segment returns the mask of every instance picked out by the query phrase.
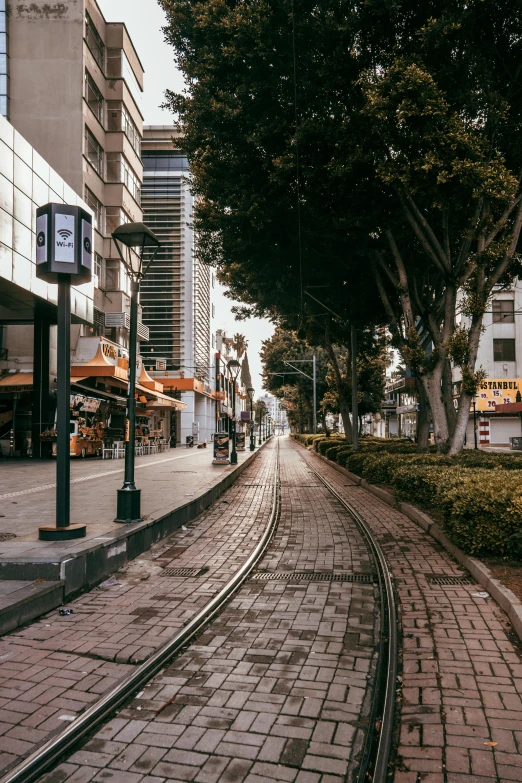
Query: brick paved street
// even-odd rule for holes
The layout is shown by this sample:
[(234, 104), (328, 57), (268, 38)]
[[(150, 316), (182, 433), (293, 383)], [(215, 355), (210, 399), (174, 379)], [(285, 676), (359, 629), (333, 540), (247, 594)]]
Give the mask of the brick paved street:
[(520, 640), (513, 636), (507, 617), (492, 599), (478, 596), (484, 590), (470, 578), (470, 585), (440, 586), (430, 584), (427, 579), (428, 574), (463, 574), (462, 570), (449, 554), (409, 519), (363, 489), (351, 484), (345, 477), (313, 456), (307, 455), (335, 487), (369, 522), (383, 549), (393, 574), (402, 612), (404, 667), (401, 700), (401, 735), (395, 783), (504, 783), (522, 780), (522, 661)]
[[(167, 781), (227, 782), (296, 781), (300, 783), (341, 783), (356, 761), (362, 740), (375, 638), (374, 585), (340, 582), (298, 582), (283, 578), (275, 580), (250, 579), (220, 616), (188, 651), (156, 677), (145, 691), (65, 763), (44, 778), (46, 783), (90, 781), (161, 783)], [(283, 440), (281, 521), (275, 538), (259, 569), (272, 572), (325, 571), (371, 572), (369, 559), (360, 535), (341, 508), (312, 477), (297, 453)]]
[[(180, 530), (131, 563), (99, 587), (67, 605), (74, 613), (61, 617), (56, 610), (25, 628), (0, 639), (0, 769), (8, 767), (89, 705), (130, 671), (131, 665), (143, 660), (168, 639), (214, 595), (237, 569), (251, 551), (267, 523), (271, 505), (271, 482), (273, 451), (269, 446), (218, 501), (184, 530)], [(164, 567), (209, 569), (203, 578), (161, 577)]]
[[(340, 505), (307, 469), (306, 461), (319, 470), (371, 525), (386, 554), (400, 601), (404, 665), (398, 688), (399, 747), (391, 779), (398, 783), (501, 783), (522, 780), (522, 663), (519, 647), (501, 610), (474, 584), (432, 585), (429, 575), (462, 575), (462, 571), (447, 553), (410, 520), (289, 440), (281, 439), (281, 518), (275, 537), (257, 570), (198, 640), (153, 679), (133, 701), (39, 783), (171, 783), (178, 780), (205, 783), (284, 781), (299, 783), (339, 783), (353, 778), (366, 727), (378, 628), (373, 584), (350, 582), (292, 580), (289, 574), (303, 571), (368, 574), (373, 570), (361, 536)], [(17, 711), (22, 720), (3, 727), (4, 764), (17, 753), (24, 754), (33, 726), (42, 733), (55, 730), (60, 719), (81, 709), (80, 699), (68, 709), (74, 688), (90, 698), (170, 633), (214, 592), (253, 547), (268, 514), (271, 446), (217, 505), (167, 542), (116, 576), (119, 583), (90, 593), (73, 604), (76, 614), (68, 618), (49, 617), (3, 640), (5, 647), (18, 650), (21, 658), (0, 660), (0, 669), (13, 678), (0, 696), (8, 722)], [(159, 576), (159, 566), (176, 564), (211, 568), (203, 578), (181, 581)], [(246, 492), (259, 519), (249, 530), (248, 512), (238, 510)], [(235, 564), (225, 563), (233, 525), (243, 538), (233, 549)], [(85, 678), (60, 695), (52, 690), (79, 673)], [(60, 670), (56, 685), (49, 677), (48, 661)], [(220, 526), (219, 510), (226, 506), (227, 524)], [(213, 543), (221, 561), (218, 577)]]

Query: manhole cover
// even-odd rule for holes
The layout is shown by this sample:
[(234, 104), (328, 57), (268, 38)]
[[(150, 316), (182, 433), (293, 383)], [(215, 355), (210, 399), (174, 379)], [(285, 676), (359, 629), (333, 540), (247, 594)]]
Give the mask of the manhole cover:
[(208, 569), (194, 568), (165, 568), (158, 576), (165, 577), (196, 577), (205, 573)]
[(454, 576), (431, 574), (426, 574), (426, 578), (429, 584), (434, 585), (445, 585), (449, 586), (454, 585), (469, 585), (471, 580), (466, 576)]
[(0, 542), (9, 541), (15, 539), (17, 536), (15, 534), (9, 533), (0, 533)]
[(274, 580), (297, 581), (317, 581), (340, 582), (353, 582), (369, 584), (374, 583), (374, 577), (370, 574), (365, 574), (339, 573), (335, 574), (312, 572), (278, 572), (276, 573), (262, 572), (254, 575), (253, 580)]

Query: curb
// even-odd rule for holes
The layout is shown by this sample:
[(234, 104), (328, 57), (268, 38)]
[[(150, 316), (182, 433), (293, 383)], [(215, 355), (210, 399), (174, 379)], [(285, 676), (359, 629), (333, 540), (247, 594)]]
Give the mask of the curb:
[(447, 538), (439, 526), (424, 512), (409, 504), (396, 500), (393, 494), (389, 491), (371, 484), (362, 478), (314, 451), (310, 451), (313, 455), (332, 467), (355, 483), (398, 510), (418, 525), (452, 555), (458, 563), (468, 570), (477, 583), (485, 589), (507, 615), (517, 635), (522, 641), (522, 602), (515, 596), (513, 592), (492, 576), (490, 571), (484, 563), (467, 555)]
[[(69, 553), (60, 558), (25, 559), (20, 558), (12, 559), (4, 557), (0, 560), (0, 580), (20, 580), (25, 581), (46, 580), (49, 589), (42, 583), (28, 589), (27, 596), (20, 600), (0, 607), (0, 636), (36, 618), (77, 595), (94, 587), (113, 573), (185, 524), (193, 520), (217, 500), (225, 491), (229, 489), (265, 446), (267, 440), (239, 465), (208, 490), (184, 504), (153, 520), (147, 520), (126, 526), (120, 531), (111, 534), (110, 541), (96, 543), (76, 553)], [(49, 596), (43, 601), (43, 595)]]

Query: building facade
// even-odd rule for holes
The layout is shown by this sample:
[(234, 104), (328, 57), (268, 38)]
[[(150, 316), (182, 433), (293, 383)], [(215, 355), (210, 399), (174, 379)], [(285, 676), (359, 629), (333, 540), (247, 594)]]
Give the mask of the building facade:
[[(56, 313), (54, 288), (34, 279), (34, 215), (36, 207), (49, 201), (83, 202), (93, 214), (93, 285), (76, 289), (73, 298), (72, 363), (89, 353), (93, 336), (117, 357), (119, 375), (126, 375), (130, 319), (130, 282), (110, 235), (121, 223), (142, 221), (141, 198), (142, 165), (141, 160), (143, 69), (124, 24), (106, 22), (94, 0), (80, 0), (51, 7), (41, 0), (26, 4), (11, 4), (9, 14), (0, 2), (0, 110), (11, 121), (2, 120), (5, 148), (0, 156), (3, 190), (1, 264), (3, 308), (0, 314), (2, 371), (7, 372), (19, 366), (34, 369), (31, 443), (33, 456), (47, 457), (50, 451), (38, 441), (38, 433), (52, 425), (52, 393)], [(126, 380), (105, 368), (106, 361), (95, 363), (96, 349), (84, 374), (86, 385), (121, 399)], [(162, 431), (171, 435), (166, 409), (184, 408), (174, 402), (162, 409)], [(144, 375), (142, 387), (161, 395), (161, 385)], [(139, 316), (138, 339), (141, 344), (149, 335)], [(4, 402), (10, 378), (0, 378)], [(113, 381), (96, 382), (96, 370)], [(150, 402), (153, 396), (143, 391), (143, 403)], [(18, 287), (13, 294), (8, 285)]]

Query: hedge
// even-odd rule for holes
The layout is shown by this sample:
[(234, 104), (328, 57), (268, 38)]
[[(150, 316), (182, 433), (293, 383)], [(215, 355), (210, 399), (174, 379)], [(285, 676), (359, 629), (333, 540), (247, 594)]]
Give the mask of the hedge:
[(437, 508), (443, 513), (445, 531), (452, 541), (467, 552), (474, 555), (484, 554), (522, 556), (522, 455), (499, 454), (470, 450), (453, 457), (445, 455), (421, 453), (410, 441), (389, 440), (385, 441), (370, 436), (361, 438), (360, 449), (356, 451), (341, 437), (327, 439), (323, 436), (312, 436), (315, 449), (344, 467), (374, 484), (386, 484), (393, 488), (396, 499), (429, 509)]

